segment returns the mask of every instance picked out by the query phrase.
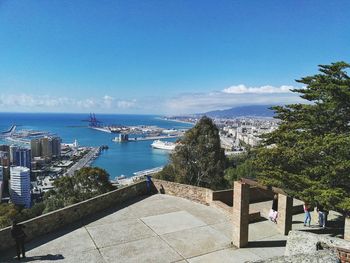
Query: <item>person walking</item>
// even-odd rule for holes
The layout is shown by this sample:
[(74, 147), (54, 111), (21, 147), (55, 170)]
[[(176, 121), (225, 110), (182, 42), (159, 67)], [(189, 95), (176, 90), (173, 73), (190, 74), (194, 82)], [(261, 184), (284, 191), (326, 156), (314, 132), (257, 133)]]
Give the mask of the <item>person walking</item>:
[(311, 212), (311, 206), (306, 202), (305, 201), (303, 206), (305, 215), (304, 225), (305, 227), (308, 223), (309, 228), (310, 227), (311, 221), (311, 215), (310, 210)]
[(272, 207), (269, 213), (269, 217), (272, 222), (277, 223), (278, 211), (277, 213), (278, 207), (278, 196), (279, 195), (275, 194), (273, 199), (272, 206)]
[(20, 260), (20, 256), (22, 253), (22, 257), (25, 258), (25, 252), (24, 243), (26, 236), (25, 232), (22, 229), (26, 227), (23, 225), (19, 225), (15, 219), (12, 224), (11, 233), (12, 236), (15, 241), (16, 245), (17, 259)]
[(317, 209), (319, 217), (319, 226), (323, 228), (327, 227), (326, 226), (326, 214), (325, 210), (323, 206), (319, 204), (317, 207)]

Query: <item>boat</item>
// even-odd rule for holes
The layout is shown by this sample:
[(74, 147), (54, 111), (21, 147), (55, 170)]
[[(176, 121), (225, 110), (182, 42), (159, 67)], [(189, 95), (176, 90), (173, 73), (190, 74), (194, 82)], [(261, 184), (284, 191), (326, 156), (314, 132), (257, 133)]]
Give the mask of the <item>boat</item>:
[(153, 148), (172, 151), (175, 149), (176, 145), (175, 143), (166, 141), (156, 140), (150, 145), (153, 147)]

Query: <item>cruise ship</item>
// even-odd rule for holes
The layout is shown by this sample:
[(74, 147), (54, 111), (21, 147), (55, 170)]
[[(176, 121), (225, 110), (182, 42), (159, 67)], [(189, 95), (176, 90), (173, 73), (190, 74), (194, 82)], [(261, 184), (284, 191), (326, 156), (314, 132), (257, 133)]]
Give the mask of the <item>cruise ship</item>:
[(150, 145), (154, 148), (158, 149), (167, 150), (171, 151), (175, 149), (176, 145), (175, 143), (166, 141), (156, 140)]

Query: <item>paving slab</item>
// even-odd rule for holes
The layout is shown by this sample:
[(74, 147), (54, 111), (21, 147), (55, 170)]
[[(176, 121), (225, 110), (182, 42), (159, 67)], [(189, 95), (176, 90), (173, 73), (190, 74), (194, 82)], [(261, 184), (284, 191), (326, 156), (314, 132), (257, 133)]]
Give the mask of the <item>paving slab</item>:
[(158, 200), (154, 199), (149, 202), (147, 202), (137, 203), (130, 207), (130, 209), (131, 213), (135, 215), (139, 218), (169, 213), (178, 211), (182, 210), (176, 206), (163, 200)]
[(97, 215), (90, 217), (86, 220), (84, 220), (87, 226), (93, 226), (118, 222), (120, 221), (132, 219), (136, 219), (138, 217), (137, 216), (133, 214), (129, 206), (118, 210), (104, 215), (106, 216)]
[(185, 211), (179, 211), (160, 215), (152, 216), (141, 218), (141, 220), (151, 228), (155, 232), (159, 235), (163, 235), (164, 234), (183, 230), (206, 225), (204, 222), (198, 219), (189, 213)]
[[(34, 251), (30, 249), (31, 246), (26, 245), (28, 251), (26, 254), (29, 256), (41, 255), (45, 255), (49, 254), (54, 255), (59, 253), (65, 256), (71, 254), (79, 253), (90, 250), (97, 249), (85, 228), (79, 228), (63, 235), (59, 236), (55, 236), (55, 238), (50, 241), (50, 235), (47, 236), (48, 242), (41, 244), (36, 246)], [(74, 251), (72, 248), (72, 244), (74, 244)]]
[(193, 263), (208, 263), (206, 262), (215, 263), (220, 263), (224, 262), (231, 263), (239, 263), (248, 261), (253, 260), (260, 260), (261, 258), (255, 254), (246, 249), (234, 249), (230, 248), (228, 249), (224, 249), (200, 256), (188, 259), (188, 262)]
[(103, 257), (106, 262), (119, 262), (138, 263), (145, 262), (154, 263), (158, 263), (175, 262), (184, 259), (177, 252), (170, 247), (162, 240), (158, 237), (153, 237), (135, 241), (126, 243), (115, 246), (104, 248), (100, 250)]
[(255, 241), (253, 240), (259, 240), (272, 236), (279, 234), (277, 227), (277, 225), (271, 221), (267, 220), (265, 221), (263, 221), (249, 224), (249, 240)]
[(211, 252), (221, 249), (229, 247), (231, 240), (221, 233), (213, 228), (209, 226), (204, 226), (176, 232), (166, 234), (161, 236), (168, 244), (186, 258), (197, 256)]
[(126, 220), (113, 223), (86, 227), (97, 246), (100, 248), (108, 246), (115, 245), (136, 240), (153, 236), (157, 235), (139, 219), (129, 219), (131, 220)]
[(210, 226), (226, 236), (228, 239), (232, 240), (233, 230), (233, 226), (232, 222), (228, 221), (220, 223), (211, 225)]

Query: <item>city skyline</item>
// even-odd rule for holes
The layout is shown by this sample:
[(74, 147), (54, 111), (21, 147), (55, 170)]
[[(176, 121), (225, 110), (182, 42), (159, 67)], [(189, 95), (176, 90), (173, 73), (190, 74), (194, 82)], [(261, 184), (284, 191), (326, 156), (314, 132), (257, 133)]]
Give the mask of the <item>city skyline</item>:
[(281, 104), (299, 102), (299, 96), (290, 92), (291, 88), (303, 86), (293, 81), (304, 76), (316, 74), (318, 64), (327, 64), (341, 60), (349, 62), (350, 28), (346, 26), (350, 11), (350, 3), (346, 1), (292, 1), (244, 2), (222, 1), (215, 3), (208, 1), (162, 1), (132, 2), (62, 1), (53, 2), (37, 1), (33, 3), (18, 1), (0, 1), (0, 112), (72, 112), (176, 114), (192, 113), (255, 104)]

